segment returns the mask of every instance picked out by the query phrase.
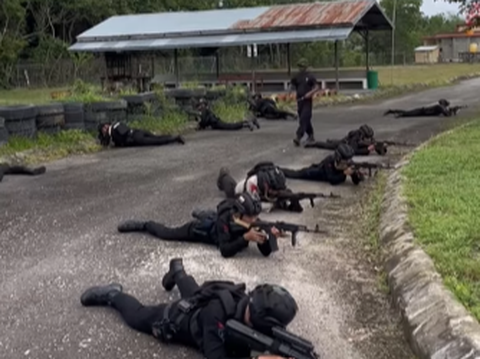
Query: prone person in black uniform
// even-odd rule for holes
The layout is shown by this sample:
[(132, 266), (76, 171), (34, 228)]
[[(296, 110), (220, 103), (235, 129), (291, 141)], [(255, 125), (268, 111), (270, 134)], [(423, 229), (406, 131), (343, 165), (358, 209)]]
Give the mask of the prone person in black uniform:
[(444, 99), (440, 99), (437, 104), (427, 107), (423, 107), (410, 110), (390, 109), (383, 114), (386, 115), (394, 114), (396, 118), (405, 117), (431, 117), (442, 116), (449, 117), (453, 115), (456, 115), (456, 111), (450, 111), (450, 102)]
[(262, 233), (248, 226), (257, 221), (262, 209), (260, 200), (246, 192), (234, 197), (227, 199), (219, 203), (216, 211), (195, 211), (191, 214), (195, 219), (179, 227), (171, 228), (159, 223), (152, 221), (143, 222), (130, 220), (122, 223), (118, 226), (118, 231), (122, 233), (129, 232), (146, 232), (160, 239), (170, 241), (179, 241), (193, 243), (200, 243), (217, 246), (222, 256), (226, 258), (234, 256), (241, 251), (247, 248), (250, 242), (257, 243), (258, 248), (264, 256), (268, 256), (273, 252), (269, 241), (270, 235), (277, 237), (281, 234), (276, 228), (272, 227), (270, 233)]
[(4, 175), (22, 175), (35, 176), (43, 174), (46, 172), (46, 168), (43, 166), (38, 167), (34, 168), (30, 168), (25, 166), (17, 165), (11, 165), (4, 163), (0, 163), (0, 183), (3, 179)]
[[(123, 292), (123, 286), (115, 283), (104, 286), (91, 287), (82, 294), (80, 299), (83, 306), (108, 306), (118, 311), (128, 326), (135, 330), (152, 336), (164, 343), (178, 343), (198, 349), (206, 359), (227, 359), (232, 358), (253, 359), (247, 344), (232, 340), (226, 329), (226, 321), (232, 319), (238, 321), (266, 335), (270, 335), (274, 327), (285, 328), (294, 318), (298, 310), (297, 302), (286, 289), (277, 285), (265, 284), (257, 286), (247, 294), (245, 284), (222, 281), (214, 281), (206, 282), (199, 286), (193, 277), (187, 274), (184, 268), (182, 259), (172, 259), (170, 263), (170, 268), (163, 278), (162, 285), (166, 291), (171, 291), (177, 285), (182, 299), (169, 303), (165, 303), (153, 306), (144, 306), (136, 298)], [(260, 355), (255, 359), (282, 359), (282, 357), (270, 355)]]
[(239, 122), (233, 122), (231, 123), (223, 121), (215, 115), (208, 105), (208, 102), (203, 98), (199, 100), (196, 108), (198, 112), (194, 114), (198, 124), (197, 130), (203, 130), (209, 127), (214, 130), (240, 130), (244, 128), (247, 128), (253, 131), (254, 127), (261, 128), (258, 122), (255, 118), (251, 121), (244, 120)]
[(252, 99), (249, 103), (249, 110), (253, 112), (257, 117), (262, 117), (266, 119), (273, 120), (288, 120), (289, 118), (293, 119), (297, 119), (297, 114), (284, 110), (279, 109), (276, 103), (273, 99), (269, 98), (263, 98), (260, 93), (254, 95)]
[(341, 144), (335, 150), (334, 154), (329, 155), (317, 164), (312, 164), (311, 166), (297, 170), (281, 168), (286, 178), (307, 180), (314, 181), (327, 182), (333, 185), (338, 185), (345, 182), (348, 176), (350, 176), (354, 184), (357, 185), (364, 180), (365, 176), (352, 165), (352, 159), (355, 153), (353, 148), (345, 144)]
[(185, 144), (185, 141), (182, 136), (160, 135), (156, 135), (146, 130), (132, 129), (123, 123), (119, 122), (114, 123), (107, 123), (99, 124), (98, 129), (98, 137), (102, 146), (108, 147), (112, 141), (115, 147), (127, 147), (150, 146), (161, 146), (176, 143)]
[(249, 171), (244, 179), (238, 182), (232, 177), (228, 168), (221, 168), (217, 179), (217, 187), (220, 191), (224, 192), (227, 198), (233, 198), (241, 193), (246, 192), (253, 196), (258, 196), (262, 202), (267, 202), (274, 203), (277, 208), (293, 212), (302, 212), (303, 209), (299, 201), (287, 200), (289, 201), (278, 201), (276, 198), (280, 192), (293, 192), (287, 188), (285, 175), (279, 167), (270, 162), (260, 162), (254, 168)]
[(374, 134), (374, 130), (366, 124), (361, 126), (356, 130), (350, 131), (342, 140), (334, 140), (320, 141), (305, 144), (305, 148), (317, 148), (321, 149), (334, 150), (341, 144), (346, 144), (354, 149), (355, 155), (360, 156), (366, 156), (374, 152), (375, 152), (379, 155), (385, 155), (387, 152), (387, 146), (383, 143), (375, 141)]

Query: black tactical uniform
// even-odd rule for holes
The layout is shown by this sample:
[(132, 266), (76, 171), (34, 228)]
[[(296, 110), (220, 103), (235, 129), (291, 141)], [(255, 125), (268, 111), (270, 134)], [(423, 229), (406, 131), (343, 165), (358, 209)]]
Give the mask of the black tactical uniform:
[(178, 143), (183, 144), (185, 143), (184, 139), (180, 136), (160, 135), (156, 135), (148, 131), (130, 128), (126, 125), (120, 122), (117, 122), (112, 124), (107, 123), (98, 125), (99, 136), (98, 137), (102, 145), (107, 146), (112, 142), (117, 147), (157, 146), (161, 146), (173, 143)]
[[(235, 198), (222, 201), (217, 207), (217, 211), (194, 211), (192, 215), (195, 219), (179, 227), (171, 228), (159, 223), (151, 221), (146, 222), (132, 221), (128, 221), (121, 223), (118, 227), (119, 232), (146, 232), (162, 240), (180, 241), (194, 243), (200, 243), (217, 246), (222, 256), (226, 258), (235, 256), (238, 253), (248, 247), (249, 241), (245, 240), (243, 236), (248, 230), (248, 228), (243, 227), (233, 222), (233, 214), (255, 216), (261, 213), (261, 202), (247, 193), (243, 193)], [(262, 244), (257, 244), (259, 250), (265, 256), (269, 256), (272, 251), (271, 247), (267, 240)]]
[[(121, 284), (111, 284), (106, 286), (89, 288), (81, 295), (81, 303), (85, 306), (110, 306), (118, 311), (128, 326), (143, 333), (152, 335), (163, 343), (176, 343), (194, 347), (200, 351), (206, 359), (227, 359), (232, 358), (251, 359), (250, 351), (245, 343), (232, 342), (225, 330), (226, 321), (230, 319), (236, 320), (252, 327), (262, 333), (269, 335), (273, 327), (285, 328), (294, 318), (298, 310), (295, 300), (285, 288), (279, 286), (266, 284), (258, 286), (247, 295), (245, 284), (221, 281), (206, 282), (199, 287), (193, 277), (186, 274), (181, 259), (173, 259), (170, 263), (170, 269), (161, 281), (165, 291), (171, 291), (177, 285), (181, 295), (181, 299), (171, 303), (166, 303), (154, 306), (144, 306), (134, 297), (124, 293)], [(249, 313), (248, 319), (246, 315), (247, 308)]]
[(261, 128), (256, 120), (252, 121), (244, 121), (229, 123), (223, 121), (214, 114), (208, 106), (207, 100), (201, 98), (197, 106), (197, 110), (199, 111), (198, 118), (198, 130), (203, 130), (209, 127), (214, 130), (240, 130), (244, 128), (248, 128), (252, 131), (254, 130), (254, 126)]
[[(334, 154), (327, 156), (323, 161), (318, 164), (314, 164), (308, 167), (297, 170), (282, 168), (282, 170), (287, 178), (326, 182), (330, 183), (332, 185), (337, 185), (346, 181), (347, 177), (343, 170), (337, 169), (336, 164), (340, 161), (350, 162), (354, 155), (354, 150), (348, 145), (343, 144), (338, 146)], [(357, 185), (364, 180), (364, 176), (356, 170), (351, 177), (353, 183)]]
[(452, 116), (452, 112), (448, 109), (450, 104), (446, 99), (442, 99), (438, 101), (438, 104), (432, 106), (413, 109), (411, 110), (405, 110), (391, 109), (387, 111), (384, 115), (394, 114), (396, 118), (405, 117), (434, 117), (444, 115), (442, 116), (448, 117)]
[(263, 98), (261, 94), (255, 94), (250, 105), (250, 110), (258, 117), (262, 117), (266, 119), (275, 120), (281, 119), (286, 120), (290, 118), (295, 119), (297, 115), (288, 111), (282, 110), (278, 108), (274, 100), (270, 98)]
[(301, 59), (298, 64), (300, 71), (295, 77), (291, 79), (291, 85), (296, 89), (297, 108), (299, 120), (299, 126), (296, 132), (296, 137), (293, 142), (298, 146), (305, 133), (308, 135), (308, 142), (314, 142), (314, 131), (311, 120), (312, 120), (313, 98), (304, 98), (308, 93), (318, 86), (317, 81), (313, 74), (307, 72), (307, 60)]
[(43, 166), (35, 168), (30, 168), (23, 166), (11, 166), (7, 164), (1, 164), (0, 162), (0, 183), (3, 179), (3, 175), (24, 175), (35, 176), (43, 174), (46, 172), (46, 168)]
[(369, 146), (374, 145), (376, 153), (380, 155), (385, 155), (387, 151), (386, 146), (381, 143), (377, 144), (374, 138), (374, 131), (369, 125), (362, 125), (359, 129), (350, 131), (347, 136), (340, 140), (333, 140), (329, 139), (325, 142), (319, 141), (312, 143), (305, 144), (305, 148), (317, 148), (330, 150), (334, 150), (341, 144), (346, 144), (354, 149), (355, 155), (360, 156), (366, 156), (370, 154)]

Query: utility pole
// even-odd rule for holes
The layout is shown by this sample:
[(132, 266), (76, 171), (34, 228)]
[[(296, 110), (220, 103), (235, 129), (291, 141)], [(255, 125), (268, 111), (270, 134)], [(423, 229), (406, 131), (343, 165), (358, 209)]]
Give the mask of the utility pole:
[(393, 86), (393, 76), (395, 61), (395, 37), (396, 21), (397, 1), (398, 0), (394, 0), (393, 9), (392, 21), (393, 25), (392, 33), (391, 46), (392, 47), (391, 52), (391, 83)]

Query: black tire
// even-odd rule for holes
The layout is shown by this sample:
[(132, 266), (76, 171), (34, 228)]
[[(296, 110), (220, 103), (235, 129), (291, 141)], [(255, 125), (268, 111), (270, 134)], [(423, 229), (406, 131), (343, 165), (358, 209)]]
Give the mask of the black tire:
[(224, 97), (226, 94), (226, 90), (207, 90), (206, 92), (206, 96), (207, 100), (215, 100)]
[(36, 132), (36, 116), (38, 112), (36, 107), (32, 105), (15, 105), (17, 106), (0, 107), (0, 117), (5, 118), (4, 125), (9, 135), (21, 136), (30, 138), (35, 136)]
[(6, 122), (26, 119), (30, 119), (36, 117), (37, 113), (37, 107), (32, 105), (16, 105), (12, 106), (0, 107), (0, 117), (3, 117), (6, 121)]
[(93, 112), (109, 111), (114, 110), (126, 110), (127, 108), (127, 102), (124, 100), (117, 100), (117, 101), (95, 102), (88, 105), (89, 110)]
[(63, 104), (50, 104), (48, 105), (37, 106), (38, 113), (36, 118), (36, 122), (37, 130), (45, 132), (51, 133), (51, 128), (62, 128), (65, 124), (65, 112)]
[(7, 143), (8, 139), (8, 132), (6, 128), (5, 127), (5, 119), (2, 117), (0, 117), (0, 146), (1, 146)]
[(85, 119), (84, 107), (85, 107), (83, 103), (78, 103), (70, 102), (64, 104), (65, 114), (65, 123), (64, 130), (70, 130), (74, 129), (77, 130), (85, 130)]
[(205, 97), (206, 95), (206, 90), (204, 89), (173, 89), (167, 92), (167, 94), (171, 97), (173, 97), (177, 99), (187, 99), (199, 97)]
[(64, 105), (60, 103), (52, 103), (50, 104), (37, 106), (37, 117), (50, 116), (59, 115), (63, 115), (65, 111)]

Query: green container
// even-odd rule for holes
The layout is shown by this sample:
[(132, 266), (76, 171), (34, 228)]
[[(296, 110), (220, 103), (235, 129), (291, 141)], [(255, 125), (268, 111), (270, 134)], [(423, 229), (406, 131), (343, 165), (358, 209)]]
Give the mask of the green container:
[(377, 89), (378, 87), (378, 72), (376, 71), (368, 71), (367, 74), (367, 83), (368, 89)]

